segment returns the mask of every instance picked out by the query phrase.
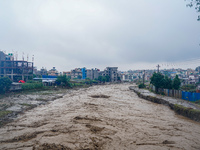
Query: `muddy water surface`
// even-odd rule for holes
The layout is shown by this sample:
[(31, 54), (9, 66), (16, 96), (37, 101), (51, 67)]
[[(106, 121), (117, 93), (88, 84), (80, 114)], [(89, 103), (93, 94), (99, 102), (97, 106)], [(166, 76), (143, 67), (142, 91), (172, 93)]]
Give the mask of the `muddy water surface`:
[(15, 121), (7, 125), (0, 129), (0, 149), (19, 149), (17, 150), (25, 149), (30, 150), (34, 149), (38, 150), (43, 149), (47, 150), (54, 149), (76, 149), (92, 149), (119, 150), (123, 149), (138, 150), (151, 149), (158, 150), (162, 149), (170, 150), (168, 149), (177, 150), (181, 149), (192, 150), (200, 150), (200, 124), (198, 123), (177, 115), (166, 106), (155, 104), (140, 98), (133, 92), (128, 89), (129, 84), (122, 84), (120, 85), (111, 85), (95, 86), (85, 89), (76, 90), (69, 92), (62, 98), (54, 101), (49, 104), (40, 106), (29, 111), (22, 115)]

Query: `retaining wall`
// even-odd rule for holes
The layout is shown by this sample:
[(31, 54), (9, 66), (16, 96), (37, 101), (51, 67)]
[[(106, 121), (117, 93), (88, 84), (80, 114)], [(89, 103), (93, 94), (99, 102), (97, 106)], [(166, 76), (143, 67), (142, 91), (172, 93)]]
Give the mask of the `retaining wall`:
[[(139, 92), (137, 88), (129, 87), (129, 89), (134, 91), (138, 96), (142, 98), (155, 103), (162, 104), (168, 106), (173, 110), (180, 115), (187, 117), (195, 121), (196, 121), (200, 122), (200, 110), (197, 110), (189, 107), (185, 107), (181, 105), (171, 103), (168, 101), (164, 100), (164, 99), (152, 96), (148, 96), (143, 94)], [(177, 92), (179, 92), (178, 90)]]

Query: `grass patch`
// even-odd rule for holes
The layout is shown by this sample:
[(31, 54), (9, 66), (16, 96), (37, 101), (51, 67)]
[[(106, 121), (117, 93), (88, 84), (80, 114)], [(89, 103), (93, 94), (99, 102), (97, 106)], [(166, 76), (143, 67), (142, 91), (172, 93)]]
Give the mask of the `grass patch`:
[(12, 113), (12, 111), (1, 110), (0, 113), (0, 117), (3, 117), (7, 115), (8, 114)]
[(193, 102), (194, 103), (200, 105), (200, 100)]
[(40, 101), (48, 101), (46, 99), (38, 98), (35, 100)]
[(192, 120), (199, 121), (200, 121), (200, 110), (190, 108), (182, 106), (182, 105), (175, 104), (174, 107), (175, 112), (177, 112), (179, 114), (192, 119)]
[(29, 107), (33, 105), (31, 104), (22, 103), (22, 104), (19, 105), (25, 106), (29, 106)]

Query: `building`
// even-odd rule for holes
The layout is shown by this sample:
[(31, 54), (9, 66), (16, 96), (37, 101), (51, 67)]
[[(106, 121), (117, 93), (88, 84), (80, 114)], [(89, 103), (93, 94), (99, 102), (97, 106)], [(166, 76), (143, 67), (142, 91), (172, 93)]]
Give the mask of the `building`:
[(109, 76), (109, 80), (111, 80), (108, 82), (114, 82), (118, 81), (118, 70), (117, 72), (118, 67), (108, 67), (103, 71), (99, 72), (99, 76)]
[(19, 82), (17, 81), (21, 80), (25, 80), (32, 79), (33, 77), (33, 62), (30, 62), (22, 60), (14, 60), (14, 57), (12, 53), (6, 54), (1, 51), (0, 52), (0, 77), (4, 77), (7, 76), (13, 81)]
[(36, 75), (43, 76), (44, 75), (48, 75), (48, 73), (47, 69), (42, 67), (39, 71), (37, 71)]
[(81, 69), (82, 73), (82, 79), (86, 79), (87, 75), (87, 71), (85, 67)]
[(48, 75), (51, 76), (58, 76), (59, 74), (59, 73), (54, 66), (52, 69), (48, 71)]
[(85, 77), (92, 79), (92, 80), (97, 79), (98, 79), (99, 75), (99, 72), (100, 70), (96, 68), (94, 69), (87, 69), (86, 74), (87, 72), (87, 76)]
[(78, 78), (76, 79), (81, 79), (82, 77), (82, 70), (80, 68), (76, 68), (72, 70), (71, 71), (71, 79)]
[(71, 78), (71, 72), (69, 71), (67, 72), (63, 72), (63, 75), (67, 75), (66, 76)]

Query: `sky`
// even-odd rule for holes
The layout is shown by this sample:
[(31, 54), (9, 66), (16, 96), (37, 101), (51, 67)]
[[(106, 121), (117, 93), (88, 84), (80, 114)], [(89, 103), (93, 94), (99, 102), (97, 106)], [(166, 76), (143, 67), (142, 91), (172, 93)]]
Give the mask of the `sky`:
[[(183, 0), (150, 0), (148, 1), (124, 0), (48, 0), (0, 0), (0, 50), (14, 53), (18, 60), (22, 59), (23, 52), (26, 60), (32, 61), (32, 57), (34, 54), (34, 64), (39, 70), (43, 67), (49, 69), (55, 67), (59, 71), (70, 71), (71, 69), (84, 67), (89, 68), (98, 68), (102, 70), (108, 67), (119, 67), (119, 70), (125, 71), (131, 69), (131, 70), (142, 69), (156, 69), (156, 65), (160, 64), (162, 69), (168, 66), (171, 67), (194, 67), (200, 65), (200, 35), (200, 21), (197, 21), (198, 14), (195, 9), (186, 7), (187, 1)], [(194, 63), (189, 60), (196, 60)]]

